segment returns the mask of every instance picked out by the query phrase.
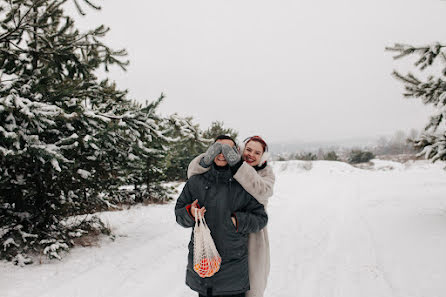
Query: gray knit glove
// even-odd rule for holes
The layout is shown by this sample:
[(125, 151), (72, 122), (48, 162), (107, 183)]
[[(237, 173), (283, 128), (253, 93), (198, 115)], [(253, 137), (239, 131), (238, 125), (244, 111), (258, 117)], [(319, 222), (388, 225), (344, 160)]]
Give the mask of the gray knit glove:
[(203, 167), (207, 168), (207, 167), (211, 166), (216, 156), (221, 153), (222, 148), (222, 144), (219, 142), (215, 142), (208, 148), (205, 154), (201, 160), (200, 160), (199, 164)]
[(227, 144), (222, 144), (222, 152), (227, 162), (231, 167), (235, 165), (239, 162), (241, 158), (240, 154), (235, 146), (233, 147), (232, 147)]

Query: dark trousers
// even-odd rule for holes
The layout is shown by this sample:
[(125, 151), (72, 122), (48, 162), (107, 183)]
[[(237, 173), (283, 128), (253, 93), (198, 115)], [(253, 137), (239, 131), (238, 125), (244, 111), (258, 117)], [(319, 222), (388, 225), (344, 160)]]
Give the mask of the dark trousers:
[(242, 293), (234, 295), (222, 295), (216, 296), (218, 295), (212, 295), (212, 289), (208, 289), (207, 294), (207, 296), (205, 296), (201, 294), (199, 294), (199, 297), (244, 297), (246, 296), (245, 293)]

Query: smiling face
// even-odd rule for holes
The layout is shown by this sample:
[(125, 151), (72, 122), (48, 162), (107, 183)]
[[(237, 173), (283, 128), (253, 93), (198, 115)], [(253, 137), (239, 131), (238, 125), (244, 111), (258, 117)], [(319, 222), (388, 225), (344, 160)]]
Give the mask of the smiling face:
[(247, 143), (246, 144), (243, 153), (243, 157), (244, 161), (248, 163), (249, 165), (254, 166), (259, 165), (262, 156), (264, 152), (264, 150), (262, 144), (257, 141), (252, 140)]
[[(217, 166), (222, 167), (227, 165), (227, 162), (223, 154), (221, 153), (215, 157), (214, 161)], [(228, 144), (229, 146), (234, 147), (235, 145), (233, 141), (229, 139), (219, 139), (215, 142), (219, 142), (223, 144)]]

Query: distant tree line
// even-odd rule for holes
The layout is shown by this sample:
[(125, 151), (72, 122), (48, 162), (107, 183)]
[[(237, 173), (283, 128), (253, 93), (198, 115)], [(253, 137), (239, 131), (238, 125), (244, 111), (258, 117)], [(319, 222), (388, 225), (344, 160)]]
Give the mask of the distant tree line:
[(307, 151), (283, 154), (279, 154), (275, 156), (275, 160), (305, 160), (309, 161), (316, 160), (342, 161), (354, 164), (368, 162), (377, 156), (411, 155), (416, 155), (420, 150), (415, 146), (413, 141), (418, 137), (418, 131), (412, 129), (408, 135), (402, 131), (398, 131), (391, 137), (380, 137), (375, 145), (362, 148), (352, 148), (348, 149), (343, 147), (334, 147), (326, 149), (320, 148), (316, 151)]
[(358, 149), (352, 149), (347, 154), (346, 158), (340, 158), (335, 151), (329, 151), (325, 153), (321, 150), (316, 154), (311, 152), (301, 153), (292, 154), (286, 157), (282, 156), (279, 156), (278, 160), (282, 161), (287, 160), (297, 160), (312, 161), (316, 160), (339, 161), (344, 161), (353, 164), (368, 162), (376, 156), (370, 151), (365, 151)]
[(414, 145), (413, 141), (418, 137), (419, 133), (416, 129), (412, 129), (408, 135), (403, 131), (398, 131), (391, 137), (380, 137), (377, 142), (376, 146), (371, 148), (375, 154), (380, 155), (387, 155), (410, 154), (416, 154), (421, 150)]

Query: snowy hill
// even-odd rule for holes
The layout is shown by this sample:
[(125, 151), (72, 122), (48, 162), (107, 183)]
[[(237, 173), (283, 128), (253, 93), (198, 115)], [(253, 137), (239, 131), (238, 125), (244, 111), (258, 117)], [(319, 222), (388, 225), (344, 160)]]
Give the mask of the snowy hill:
[[(446, 178), (445, 163), (430, 164), (426, 161), (417, 161), (403, 164), (389, 161), (374, 160), (369, 170), (360, 169), (345, 163), (329, 161), (298, 161), (276, 162), (272, 164), (277, 177), (275, 192), (268, 207), (271, 251), (271, 273), (265, 297), (338, 297), (442, 296), (446, 290), (446, 202)], [(0, 297), (108, 296), (150, 296), (187, 297), (198, 296), (184, 284), (187, 247), (190, 231), (177, 225), (174, 218), (174, 202), (165, 205), (139, 206), (125, 211), (100, 213), (101, 217), (109, 223), (116, 236), (114, 241), (104, 238), (97, 246), (75, 248), (61, 261), (51, 261), (22, 268), (0, 261)]]

